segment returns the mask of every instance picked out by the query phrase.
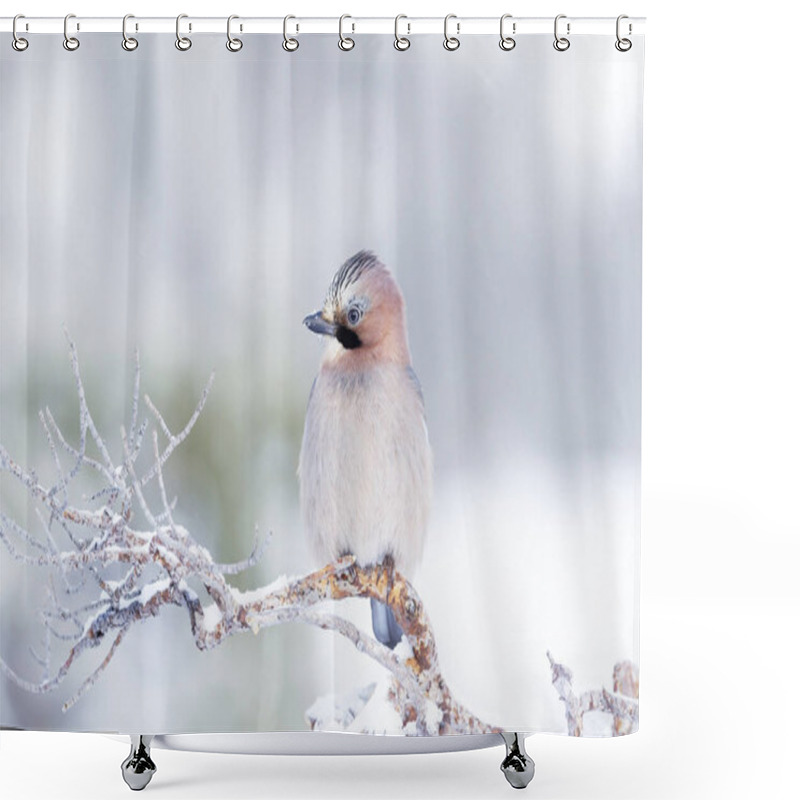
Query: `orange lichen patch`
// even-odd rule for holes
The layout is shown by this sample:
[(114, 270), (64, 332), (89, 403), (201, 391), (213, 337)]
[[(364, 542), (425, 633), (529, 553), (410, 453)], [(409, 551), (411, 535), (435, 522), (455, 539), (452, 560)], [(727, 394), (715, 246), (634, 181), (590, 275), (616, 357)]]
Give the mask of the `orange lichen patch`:
[(419, 676), (423, 670), (423, 668), (415, 657), (411, 657), (405, 660), (406, 666), (417, 676)]
[(415, 613), (408, 613), (407, 604), (409, 607), (413, 603), (414, 610), (416, 613), (417, 604), (409, 601), (407, 583), (401, 578), (393, 583), (388, 592), (386, 597), (388, 604), (392, 607), (398, 622), (405, 630), (407, 625), (413, 623), (418, 615)]
[(396, 577), (393, 572), (391, 576), (389, 570), (375, 567), (373, 581), (375, 591), (378, 599), (385, 598), (390, 594), (393, 584), (392, 577)]

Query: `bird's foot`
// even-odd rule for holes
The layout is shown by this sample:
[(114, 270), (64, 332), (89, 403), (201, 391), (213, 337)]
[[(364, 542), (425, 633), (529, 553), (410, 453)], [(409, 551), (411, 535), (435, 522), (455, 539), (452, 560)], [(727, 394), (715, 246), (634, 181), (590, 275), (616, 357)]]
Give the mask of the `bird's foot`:
[(382, 566), (388, 571), (393, 572), (395, 568), (395, 561), (394, 556), (390, 553), (386, 553), (381, 562)]

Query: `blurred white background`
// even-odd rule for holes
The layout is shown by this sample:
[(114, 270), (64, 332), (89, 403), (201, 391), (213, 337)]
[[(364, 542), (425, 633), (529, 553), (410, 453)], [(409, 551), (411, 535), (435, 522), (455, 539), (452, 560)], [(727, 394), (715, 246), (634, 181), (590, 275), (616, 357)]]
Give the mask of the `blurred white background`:
[[(116, 429), (130, 407), (134, 348), (141, 353), (142, 386), (175, 431), (213, 370), (216, 379), (200, 421), (164, 470), (168, 495), (178, 497), (172, 516), (219, 560), (234, 561), (250, 552), (254, 527), (274, 533), (259, 566), (232, 580), (240, 590), (265, 585), (281, 574), (303, 574), (320, 565), (304, 547), (296, 471), (308, 395), (323, 345), (300, 321), (319, 306), (334, 271), (350, 254), (369, 246), (393, 269), (406, 299), (410, 348), (424, 392), (435, 474), (428, 542), (414, 583), (433, 622), (441, 667), (453, 692), (478, 716), (512, 730), (564, 731), (564, 711), (552, 686), (547, 651), (575, 670), (576, 688), (607, 684), (618, 660), (638, 660), (638, 553), (641, 353), (642, 47), (617, 53), (611, 36), (583, 36), (568, 56), (554, 51), (549, 31), (507, 55), (494, 32), (469, 39), (457, 56), (444, 50), (439, 32), (418, 36), (408, 54), (395, 51), (390, 35), (360, 35), (353, 55), (339, 52), (336, 34), (307, 36), (296, 55), (281, 50), (281, 34), (247, 35), (241, 55), (227, 52), (222, 33), (197, 35), (188, 54), (177, 51), (169, 19), (165, 32), (144, 37), (136, 54), (123, 51), (119, 31), (86, 34), (79, 53), (67, 53), (60, 30), (34, 40), (28, 54), (1, 49), (4, 109), (0, 297), (0, 441), (18, 463), (35, 465), (43, 482), (57, 479), (37, 413), (48, 406), (69, 441), (77, 438), (76, 399), (61, 326), (67, 326), (79, 354), (87, 400), (113, 460), (122, 457)], [(40, 697), (0, 680), (0, 725), (73, 731), (268, 731), (307, 729), (302, 712), (323, 695), (349, 693), (386, 675), (344, 640), (301, 625), (283, 625), (201, 654), (188, 634), (185, 614), (169, 611), (128, 638), (91, 694), (64, 715), (56, 693)], [(17, 611), (0, 614), (0, 651), (6, 664), (25, 677), (35, 668), (27, 646), (40, 647), (45, 570), (25, 568), (0, 549), (0, 609)], [(0, 472), (0, 508), (14, 520), (34, 518), (19, 484)], [(98, 492), (98, 476), (90, 469), (68, 488), (71, 505)], [(102, 655), (98, 648), (58, 689), (67, 698)], [(155, 482), (143, 491), (154, 510), (162, 507)], [(356, 625), (370, 612), (364, 602), (351, 604)], [(71, 605), (94, 600), (92, 581)], [(514, 617), (525, 604), (540, 610), (528, 620)], [(137, 470), (152, 459), (148, 433)], [(120, 567), (103, 576), (121, 580)], [(135, 526), (149, 527), (136, 510)]]
[[(641, 649), (641, 732), (621, 740), (574, 741), (563, 737), (533, 737), (527, 746), (537, 763), (537, 776), (527, 791), (541, 798), (693, 798), (797, 795), (793, 766), (800, 706), (795, 686), (800, 595), (795, 573), (800, 553), (800, 471), (799, 290), (797, 242), (798, 128), (791, 91), (796, 70), (791, 42), (800, 22), (798, 10), (782, 4), (706, 4), (702, 12), (688, 2), (633, 4), (625, 8), (574, 0), (567, 9), (539, 3), (535, 8), (462, 1), (457, 7), (434, 1), (399, 7), (358, 1), (337, 9), (318, 1), (267, 11), (258, 3), (240, 2), (235, 9), (198, 1), (189, 9), (171, 3), (141, 2), (134, 7), (85, 0), (80, 9), (42, 1), (18, 11), (30, 15), (191, 14), (369, 14), (549, 15), (567, 11), (573, 16), (630, 14), (648, 16), (645, 80), (645, 183)], [(203, 755), (155, 751), (159, 771), (147, 791), (163, 797), (500, 797), (512, 792), (499, 773), (500, 749), (483, 752), (410, 757), (290, 758)], [(99, 735), (0, 733), (0, 788), (4, 797), (109, 797), (128, 792), (118, 772), (126, 748)]]

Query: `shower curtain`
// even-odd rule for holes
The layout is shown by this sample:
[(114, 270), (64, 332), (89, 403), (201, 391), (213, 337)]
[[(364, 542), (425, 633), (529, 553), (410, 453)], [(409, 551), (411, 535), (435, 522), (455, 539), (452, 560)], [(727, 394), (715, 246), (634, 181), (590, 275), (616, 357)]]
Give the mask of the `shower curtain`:
[(436, 34), (412, 35), (405, 51), (388, 35), (355, 34), (349, 52), (333, 34), (299, 35), (293, 52), (280, 34), (240, 35), (243, 47), (228, 50), (224, 33), (198, 35), (181, 51), (173, 34), (140, 34), (137, 49), (123, 49), (119, 33), (84, 33), (73, 51), (59, 34), (31, 34), (24, 52), (2, 43), (0, 348), (0, 723), (5, 727), (81, 731), (223, 732), (320, 730), (410, 735), (443, 735), (508, 730), (602, 736), (630, 733), (638, 727), (638, 568), (641, 348), (642, 38), (627, 52), (616, 47), (613, 26), (607, 35), (573, 36), (563, 52), (544, 34), (526, 36), (504, 51), (495, 35), (464, 36), (451, 52)]

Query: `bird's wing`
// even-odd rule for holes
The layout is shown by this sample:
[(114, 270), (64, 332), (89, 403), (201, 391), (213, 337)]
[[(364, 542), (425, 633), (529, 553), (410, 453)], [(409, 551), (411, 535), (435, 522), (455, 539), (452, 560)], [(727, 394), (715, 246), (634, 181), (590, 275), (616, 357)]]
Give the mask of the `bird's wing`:
[(407, 373), (424, 409), (424, 398), (422, 389), (421, 384), (413, 368), (409, 365), (406, 369), (407, 369)]
[(422, 414), (422, 422), (426, 440), (428, 442), (428, 432), (424, 398), (421, 384), (413, 368), (409, 365), (406, 369), (412, 385), (420, 401), (420, 407)]
[(315, 376), (314, 380), (313, 380), (308, 399), (307, 403), (307, 407), (306, 411), (308, 411), (308, 407), (310, 406), (311, 402), (314, 392), (318, 376)]

